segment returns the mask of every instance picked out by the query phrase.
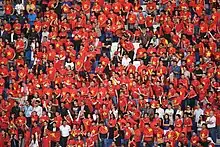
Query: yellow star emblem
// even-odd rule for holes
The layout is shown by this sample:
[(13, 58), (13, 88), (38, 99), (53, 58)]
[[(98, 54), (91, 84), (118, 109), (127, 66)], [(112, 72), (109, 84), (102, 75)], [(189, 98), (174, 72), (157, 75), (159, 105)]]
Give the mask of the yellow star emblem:
[(78, 61), (77, 63), (78, 67), (80, 65), (80, 61)]

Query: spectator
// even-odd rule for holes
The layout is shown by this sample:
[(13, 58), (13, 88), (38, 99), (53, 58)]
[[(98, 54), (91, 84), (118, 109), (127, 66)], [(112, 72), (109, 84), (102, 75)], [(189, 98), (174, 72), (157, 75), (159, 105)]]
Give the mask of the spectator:
[[(204, 112), (200, 107), (200, 105), (197, 105), (197, 109), (195, 110), (194, 111), (195, 121), (196, 125), (199, 121), (200, 119), (201, 121), (200, 117), (201, 119), (204, 114)], [(201, 122), (200, 124), (202, 124)]]
[(33, 3), (30, 2), (32, 1), (28, 1), (26, 7), (26, 11), (29, 13), (31, 13), (31, 11), (35, 11), (36, 7)]
[(199, 135), (202, 129), (204, 123), (205, 125), (205, 122), (202, 115), (201, 114), (197, 123), (197, 132)]
[(40, 101), (37, 100), (35, 103), (35, 104), (32, 111), (35, 111), (39, 117), (42, 116), (42, 107), (40, 105)]
[(22, 10), (23, 12), (25, 10), (24, 5), (20, 2), (22, 1), (17, 1), (19, 2), (15, 5), (15, 9), (17, 13), (17, 15), (20, 15)]
[(127, 56), (129, 55), (124, 55), (122, 59), (122, 65), (126, 67), (128, 66), (131, 61), (131, 59)]
[(174, 109), (173, 111), (172, 106), (173, 105), (169, 104), (167, 109), (165, 110), (165, 114), (168, 114), (169, 115), (170, 125), (174, 125), (173, 124), (174, 120), (173, 122), (174, 113)]
[(165, 114), (163, 120), (163, 126), (164, 134), (166, 134), (168, 130), (170, 125), (171, 125), (170, 122), (169, 115), (167, 114)]
[(216, 143), (216, 117), (214, 116), (214, 112), (212, 111), (210, 111), (209, 118), (208, 116), (206, 120), (207, 124), (207, 128), (208, 128), (210, 133), (210, 137), (211, 137), (214, 143)]
[(212, 1), (207, 2), (181, 1), (166, 1), (118, 0), (113, 1), (93, 0), (79, 0), (75, 1), (67, 0), (45, 0), (41, 1), (35, 0), (19, 1), (4, 0), (2, 16), (0, 20), (0, 117), (0, 146), (11, 146), (16, 140), (24, 146), (59, 146), (59, 142), (63, 146), (102, 146), (106, 147), (113, 146), (196, 146), (215, 146), (216, 138), (219, 129), (219, 109), (220, 105), (219, 94), (219, 37), (218, 11), (219, 3)]
[(67, 121), (66, 123), (65, 119), (60, 127), (61, 135), (60, 141), (60, 145), (63, 147), (67, 146), (67, 140), (70, 134), (71, 129), (69, 125), (67, 125)]
[(34, 21), (35, 21), (37, 17), (34, 11), (35, 10), (30, 9), (29, 12), (28, 17), (29, 23), (32, 27), (34, 25)]
[(162, 106), (158, 105), (156, 111), (154, 112), (159, 114), (159, 118), (163, 119), (163, 117), (165, 113), (164, 114), (164, 109), (160, 107)]
[(15, 116), (16, 119), (19, 115), (20, 107), (19, 109), (18, 102), (14, 102), (14, 106), (12, 107), (11, 114), (14, 114)]
[(30, 143), (29, 147), (39, 147), (38, 140), (38, 134), (36, 133), (32, 135), (31, 143)]
[(17, 140), (15, 135), (13, 135), (11, 141), (11, 147), (19, 147), (19, 143), (18, 140)]

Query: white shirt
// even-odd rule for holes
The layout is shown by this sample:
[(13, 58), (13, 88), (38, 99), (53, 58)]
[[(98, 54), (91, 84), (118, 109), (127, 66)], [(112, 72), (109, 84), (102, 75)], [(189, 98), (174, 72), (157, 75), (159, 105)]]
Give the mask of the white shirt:
[(122, 65), (126, 67), (128, 66), (131, 60), (129, 57), (127, 58), (124, 56), (122, 59)]
[(150, 42), (151, 43), (152, 43), (154, 47), (159, 45), (159, 39), (157, 38), (152, 38)]
[(190, 74), (192, 74), (187, 70), (185, 71), (184, 72), (184, 76), (188, 78), (190, 78)]
[(39, 147), (38, 141), (37, 139), (34, 143), (34, 140), (32, 140), (29, 146), (30, 147)]
[(43, 42), (43, 38), (46, 37), (48, 38), (49, 32), (45, 31), (47, 32), (42, 32), (41, 42)]
[(216, 117), (214, 116), (210, 117), (209, 116), (206, 120), (207, 126), (207, 128), (212, 128), (216, 127)]
[(70, 133), (69, 133), (71, 130), (70, 126), (68, 125), (65, 126), (63, 125), (60, 126), (61, 136), (64, 137), (68, 137)]
[(67, 61), (65, 64), (65, 67), (70, 67), (72, 70), (74, 67), (74, 63), (72, 62), (68, 63)]
[(31, 53), (31, 61), (34, 61), (35, 60), (34, 56), (34, 52), (32, 50)]
[(157, 109), (156, 108), (156, 113), (160, 114), (158, 115), (160, 116), (158, 117), (163, 119), (164, 113), (164, 109), (160, 107)]
[(180, 59), (177, 63), (177, 66), (181, 66), (182, 64)]
[(36, 48), (36, 45), (33, 41), (30, 46), (31, 47), (34, 49)]
[(205, 122), (206, 121), (201, 121), (199, 124), (197, 121), (197, 130), (200, 131), (202, 130), (202, 126)]
[(3, 35), (4, 31), (5, 30), (1, 30), (1, 37)]
[(164, 111), (166, 112), (164, 113), (169, 115), (169, 119), (170, 119), (172, 126), (173, 124), (173, 118), (174, 110), (172, 109), (167, 109)]
[(25, 49), (27, 49), (28, 45), (28, 39), (24, 37), (23, 40), (23, 41), (25, 45)]
[(34, 107), (33, 110), (34, 111), (36, 111), (38, 116), (41, 117), (42, 115), (42, 111), (43, 111), (41, 106), (36, 106), (38, 107)]
[(201, 109), (196, 109), (194, 112), (195, 118), (195, 122), (198, 122), (199, 121), (199, 117), (204, 114), (204, 111), (200, 108)]
[(179, 114), (182, 119), (183, 116), (183, 111), (181, 110), (177, 110), (175, 115)]
[(21, 12), (21, 10), (24, 10), (24, 8), (23, 4), (17, 4), (15, 7), (15, 9), (19, 15)]
[(10, 38), (12, 43), (14, 42), (14, 32), (13, 34), (12, 32), (10, 37), (12, 38)]

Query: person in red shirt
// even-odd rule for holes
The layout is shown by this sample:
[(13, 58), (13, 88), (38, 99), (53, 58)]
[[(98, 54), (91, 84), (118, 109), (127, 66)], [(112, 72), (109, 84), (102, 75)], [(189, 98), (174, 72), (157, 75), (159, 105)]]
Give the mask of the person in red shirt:
[(155, 137), (156, 135), (155, 140), (157, 143), (157, 145), (161, 145), (164, 144), (164, 132), (160, 127), (159, 125), (156, 125), (154, 129), (154, 135)]
[(42, 138), (42, 146), (46, 147), (50, 147), (51, 145), (50, 137), (45, 133)]
[(134, 45), (133, 44), (129, 39), (128, 37), (127, 39), (124, 40), (126, 41), (123, 41), (121, 46), (125, 49), (125, 53), (123, 54), (127, 54), (131, 60), (132, 64), (133, 62), (134, 58), (133, 60), (134, 56)]
[(137, 17), (134, 13), (132, 9), (127, 15), (128, 23), (128, 29), (132, 31), (133, 33), (135, 29), (134, 25), (135, 25), (137, 21)]
[(139, 146), (141, 142), (141, 135), (142, 137), (141, 132), (142, 134), (140, 127), (139, 129), (139, 125), (135, 124), (137, 125), (134, 125), (133, 129), (134, 127), (134, 135), (133, 133), (134, 137), (134, 140), (137, 146)]
[(204, 38), (206, 35), (208, 31), (208, 24), (207, 24), (203, 21), (201, 21), (200, 26), (200, 34), (201, 38)]
[(101, 122), (99, 129), (99, 138), (101, 141), (102, 146), (106, 146), (107, 144), (107, 140), (108, 128), (102, 123)]
[(147, 6), (147, 8), (146, 8), (149, 14), (153, 14), (156, 9), (156, 4), (153, 0), (149, 0), (151, 1), (148, 1)]
[(7, 20), (10, 20), (11, 18), (11, 16), (10, 16), (13, 12), (14, 11), (13, 8), (12, 3), (11, 5), (10, 1), (7, 0), (4, 6), (4, 10), (6, 17)]
[(180, 115), (178, 113), (175, 117), (175, 123), (174, 121), (175, 126), (174, 130), (178, 132), (178, 133), (182, 132), (182, 128), (183, 122)]
[(125, 2), (121, 4), (123, 4), (123, 10), (125, 13), (125, 15), (130, 12), (133, 8), (133, 5), (129, 2), (127, 1), (129, 0), (125, 0)]
[(143, 134), (143, 138), (142, 139), (144, 146), (153, 146), (153, 130), (147, 122), (144, 127)]
[(181, 142), (181, 144), (187, 146), (188, 144), (188, 140), (185, 133), (183, 132), (182, 131), (178, 138), (178, 142)]
[(84, 0), (82, 3), (82, 10), (87, 14), (91, 13), (90, 12), (91, 5), (89, 0)]
[(194, 133), (193, 131), (192, 136), (190, 141), (192, 145), (192, 147), (196, 147), (197, 143), (199, 142), (199, 138), (195, 132)]
[[(0, 107), (2, 114), (0, 118), (0, 129), (7, 130), (5, 134), (17, 134), (19, 129), (25, 132), (25, 146), (30, 146), (30, 131), (24, 125), (27, 119), (22, 115), (16, 118), (12, 114), (9, 120), (15, 97), (22, 111), (23, 107), (23, 99), (42, 102), (43, 114), (40, 118), (34, 111), (30, 123), (33, 127), (32, 131), (39, 133), (38, 126), (42, 127), (38, 139), (43, 146), (50, 146), (49, 139), (53, 147), (60, 140), (59, 127), (64, 119), (73, 127), (69, 140), (69, 146), (97, 146), (101, 137), (102, 146), (129, 146), (140, 146), (142, 139), (142, 133), (144, 143), (153, 146), (152, 142), (159, 145), (164, 143), (168, 146), (173, 147), (179, 142), (178, 147), (186, 143), (186, 134), (196, 129), (192, 124), (195, 117), (192, 110), (184, 107), (183, 104), (193, 107), (197, 97), (203, 106), (204, 115), (208, 116), (213, 107), (217, 120), (217, 126), (219, 126), (218, 119), (219, 95), (217, 90), (219, 86), (218, 81), (220, 74), (218, 63), (220, 55), (217, 51), (217, 41), (219, 40), (218, 27), (219, 14), (213, 4), (217, 0), (210, 0), (212, 12), (209, 16), (206, 12), (203, 0), (189, 2), (182, 0), (177, 7), (175, 0), (163, 0), (158, 3), (152, 0), (143, 5), (139, 0), (117, 0), (106, 2), (102, 0), (83, 0), (79, 3), (66, 0), (59, 2), (55, 0), (42, 0), (42, 12), (33, 10), (37, 16), (33, 29), (25, 18), (23, 12), (19, 15), (13, 15), (12, 0), (5, 0), (4, 5), (4, 13), (5, 17), (0, 28)], [(160, 128), (162, 123), (154, 109), (161, 105), (167, 112), (171, 111), (169, 103), (173, 105), (176, 118), (174, 124), (175, 128), (170, 127), (171, 118), (165, 113), (164, 126), (170, 129), (164, 135)], [(193, 136), (187, 140), (193, 140), (195, 147), (207, 146), (209, 133), (205, 128), (197, 136)], [(136, 55), (137, 62), (132, 62), (125, 68), (121, 63), (125, 53), (132, 59)], [(10, 139), (9, 135), (5, 135), (1, 140), (6, 143), (3, 147), (10, 146)], [(28, 7), (35, 7), (37, 0), (28, 0)], [(46, 127), (49, 120), (55, 122), (52, 128)], [(184, 111), (191, 115), (190, 117), (182, 117)], [(112, 49), (116, 49), (114, 57), (110, 56)], [(68, 108), (71, 115), (62, 114)], [(170, 73), (175, 70), (175, 77)], [(41, 34), (46, 37), (39, 38)], [(150, 126), (145, 128), (147, 122)], [(15, 44), (11, 47), (11, 41)], [(139, 49), (135, 49), (139, 43)], [(145, 8), (148, 15), (145, 15)], [(198, 137), (201, 141), (198, 144)], [(56, 8), (61, 7), (60, 11)]]
[(169, 142), (174, 146), (175, 143), (177, 138), (178, 137), (176, 132), (174, 131), (173, 130), (173, 126), (171, 126), (170, 125), (169, 130), (165, 135), (165, 142)]
[(17, 117), (16, 121), (16, 125), (18, 125), (20, 129), (24, 129), (27, 121), (26, 122), (26, 118), (24, 117), (22, 112), (19, 112), (19, 117)]
[(121, 10), (122, 9), (122, 5), (119, 1), (118, 3), (118, 0), (115, 0), (115, 3), (112, 4), (112, 8), (114, 12), (114, 13), (118, 14)]
[(209, 138), (209, 130), (207, 129), (207, 125), (205, 124), (202, 125), (202, 130), (201, 130), (199, 135), (201, 140), (201, 142), (205, 144), (207, 141), (208, 136)]

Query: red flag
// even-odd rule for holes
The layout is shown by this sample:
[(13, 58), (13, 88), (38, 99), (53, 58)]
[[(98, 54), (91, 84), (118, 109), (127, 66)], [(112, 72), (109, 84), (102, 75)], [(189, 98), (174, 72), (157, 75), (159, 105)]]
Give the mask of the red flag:
[(53, 132), (48, 130), (48, 132), (47, 132), (49, 137), (51, 138), (51, 141), (58, 142), (60, 139), (60, 131)]

